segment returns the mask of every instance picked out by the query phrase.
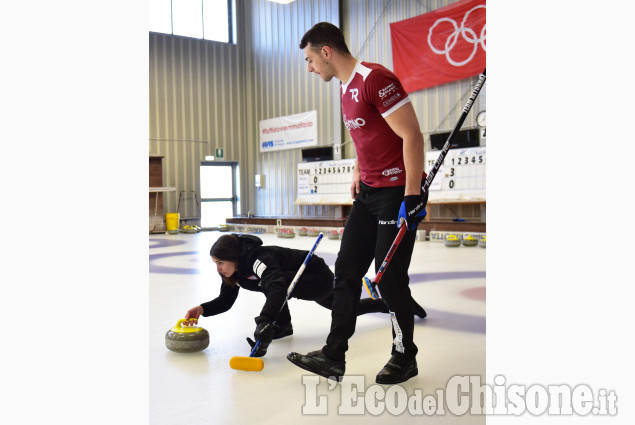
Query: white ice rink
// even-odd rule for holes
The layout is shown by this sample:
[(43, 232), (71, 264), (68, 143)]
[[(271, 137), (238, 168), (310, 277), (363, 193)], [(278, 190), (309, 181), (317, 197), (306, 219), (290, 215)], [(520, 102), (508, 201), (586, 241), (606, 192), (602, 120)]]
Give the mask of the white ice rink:
[[(323, 424), (330, 420), (340, 424), (423, 424), (485, 424), (485, 415), (455, 415), (447, 409), (432, 415), (423, 412), (422, 399), (439, 400), (437, 390), (445, 390), (451, 378), (458, 375), (480, 376), (485, 384), (486, 319), (485, 315), (486, 249), (474, 247), (449, 248), (438, 242), (416, 242), (410, 269), (412, 295), (429, 312), (426, 319), (415, 318), (415, 341), (419, 347), (417, 376), (398, 386), (377, 386), (374, 377), (389, 358), (392, 338), (389, 315), (377, 313), (358, 317), (356, 333), (350, 341), (344, 382), (338, 385), (297, 368), (285, 358), (290, 351), (304, 353), (321, 348), (329, 331), (330, 312), (313, 302), (291, 299), (289, 303), (295, 335), (273, 342), (264, 358), (264, 369), (260, 372), (235, 371), (227, 364), (232, 356), (248, 356), (250, 350), (245, 338), (253, 337), (254, 321), (265, 301), (262, 294), (242, 290), (232, 309), (218, 316), (203, 318), (198, 323), (210, 332), (210, 346), (200, 353), (182, 354), (166, 350), (164, 335), (189, 308), (217, 297), (221, 281), (209, 256), (210, 247), (222, 232), (203, 232), (195, 234), (150, 235), (150, 316), (149, 355), (150, 377), (150, 423), (154, 425), (207, 424)], [(265, 245), (278, 245), (307, 250), (313, 245), (314, 237), (277, 238), (274, 234), (259, 234)], [(324, 237), (316, 252), (333, 268), (340, 241)]]

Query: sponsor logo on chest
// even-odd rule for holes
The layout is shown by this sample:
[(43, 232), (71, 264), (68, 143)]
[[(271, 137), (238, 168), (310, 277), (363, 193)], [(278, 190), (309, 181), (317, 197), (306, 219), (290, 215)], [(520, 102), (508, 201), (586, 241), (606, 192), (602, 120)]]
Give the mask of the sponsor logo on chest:
[(345, 116), (344, 114), (343, 119), (345, 125), (349, 131), (351, 130), (358, 129), (362, 127), (366, 124), (365, 120), (361, 118), (347, 119), (346, 114)]

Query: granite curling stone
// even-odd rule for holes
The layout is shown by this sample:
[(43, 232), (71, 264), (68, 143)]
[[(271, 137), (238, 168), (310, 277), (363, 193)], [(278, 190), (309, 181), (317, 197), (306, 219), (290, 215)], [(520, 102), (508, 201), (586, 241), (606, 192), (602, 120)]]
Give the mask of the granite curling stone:
[(445, 246), (452, 247), (457, 247), (461, 245), (461, 240), (455, 235), (447, 235), (444, 242)]
[(172, 351), (182, 353), (189, 353), (201, 351), (208, 347), (210, 340), (208, 331), (201, 327), (186, 324), (189, 322), (185, 319), (180, 319), (173, 328), (167, 331), (165, 337), (165, 343), (167, 348)]
[(318, 229), (314, 228), (309, 228), (307, 232), (307, 236), (318, 236), (319, 232), (320, 233)]
[(476, 246), (478, 245), (479, 239), (476, 238), (470, 235), (469, 235), (463, 238), (463, 245), (466, 246)]
[(283, 238), (291, 238), (295, 237), (295, 233), (292, 229), (286, 228), (282, 228), (278, 230), (277, 235), (278, 237)]

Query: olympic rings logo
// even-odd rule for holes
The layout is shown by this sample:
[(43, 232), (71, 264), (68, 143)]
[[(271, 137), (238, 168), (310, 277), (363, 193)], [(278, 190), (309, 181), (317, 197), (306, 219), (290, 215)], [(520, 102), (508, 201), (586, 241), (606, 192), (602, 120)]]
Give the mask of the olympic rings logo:
[[(465, 26), (467, 20), (470, 14), (474, 11), (481, 8), (485, 9), (486, 5), (479, 5), (466, 12), (460, 26), (458, 26), (456, 20), (449, 18), (440, 18), (430, 27), (427, 40), (430, 47), (435, 54), (444, 55), (450, 64), (458, 67), (466, 64), (472, 60), (476, 53), (479, 45), (486, 51), (486, 27), (484, 24), (479, 37), (473, 29)], [(443, 22), (448, 22), (454, 27), (454, 31), (446, 38), (444, 49), (437, 49), (432, 42), (432, 37), (434, 29)], [(472, 51), (468, 58), (462, 61), (453, 60), (450, 54), (452, 50), (455, 46), (458, 40), (459, 35), (468, 43), (473, 45)]]

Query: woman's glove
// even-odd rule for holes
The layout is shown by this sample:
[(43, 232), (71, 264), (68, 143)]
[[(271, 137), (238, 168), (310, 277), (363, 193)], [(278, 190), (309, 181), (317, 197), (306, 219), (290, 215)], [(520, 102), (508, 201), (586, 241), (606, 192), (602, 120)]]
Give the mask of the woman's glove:
[(254, 357), (261, 357), (265, 355), (267, 351), (267, 349), (273, 338), (274, 330), (275, 332), (274, 326), (268, 319), (262, 316), (255, 317), (255, 320), (257, 325), (254, 333), (254, 337), (255, 341), (253, 341), (249, 338), (246, 339), (252, 349), (255, 345), (258, 340), (260, 340), (260, 345), (254, 354)]

